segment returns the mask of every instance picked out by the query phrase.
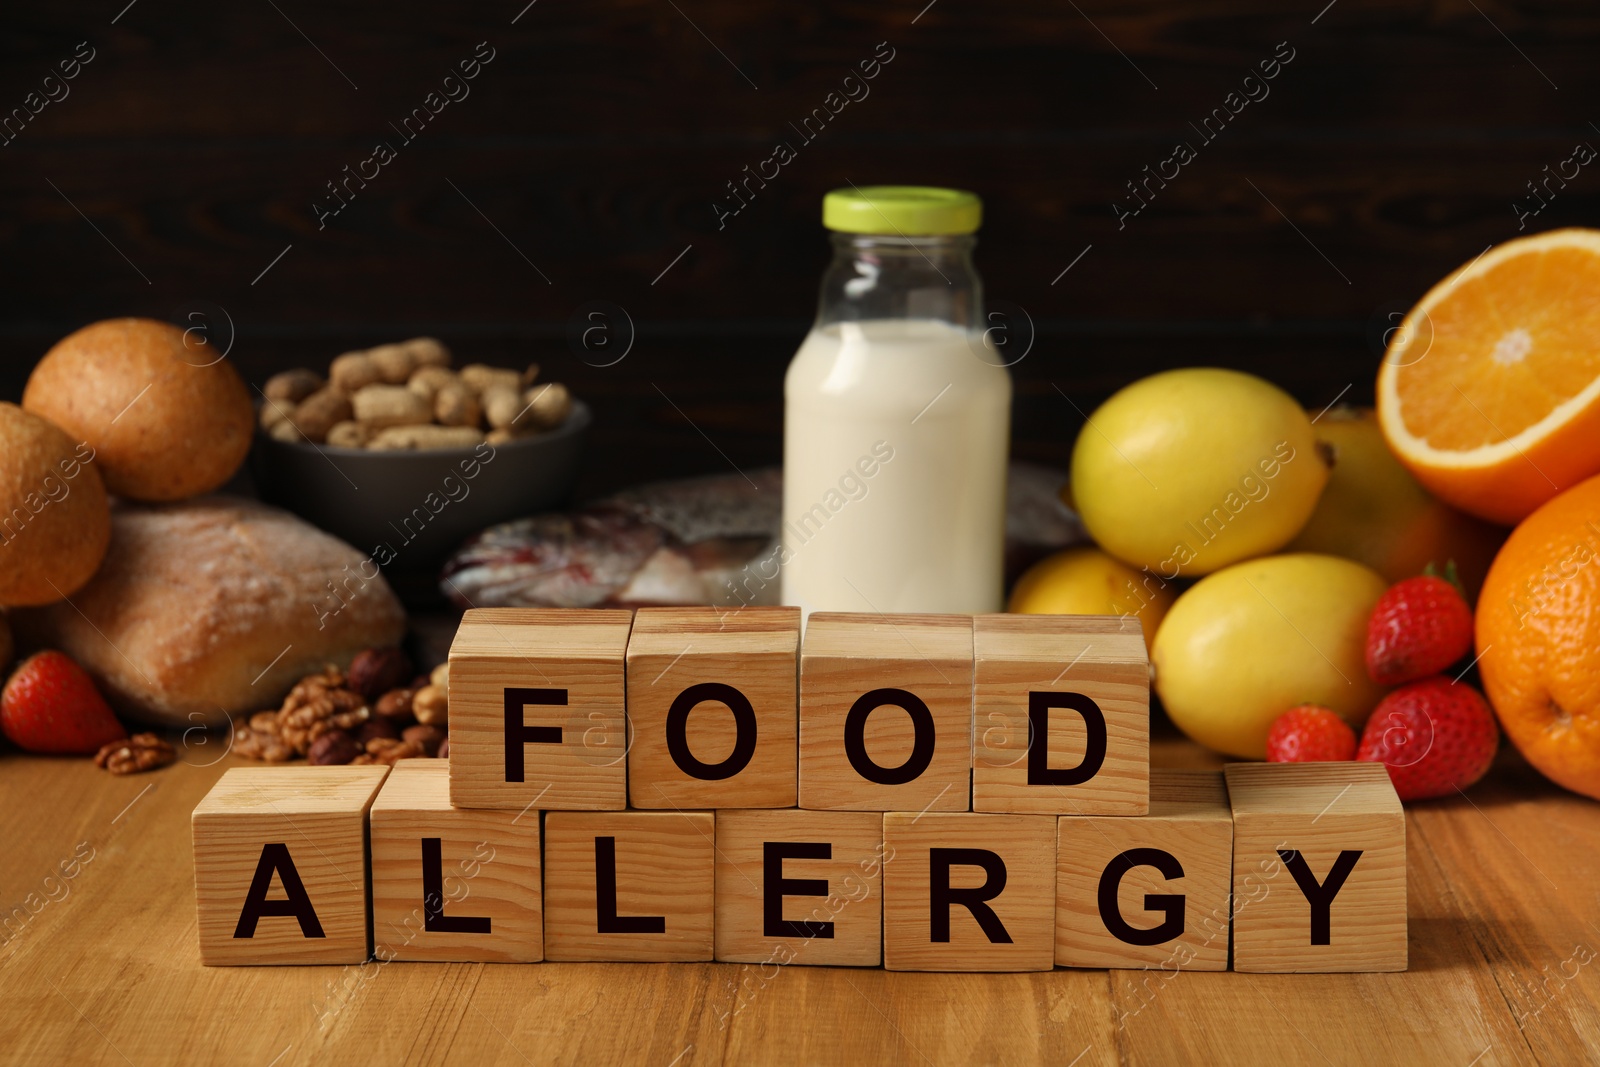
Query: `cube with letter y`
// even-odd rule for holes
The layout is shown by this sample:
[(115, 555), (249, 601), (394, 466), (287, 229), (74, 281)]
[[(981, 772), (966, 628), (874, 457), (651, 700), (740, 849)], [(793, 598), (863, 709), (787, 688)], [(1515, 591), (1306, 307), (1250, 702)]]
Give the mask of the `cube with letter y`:
[(796, 802), (797, 672), (801, 612), (795, 607), (648, 607), (637, 610), (627, 652), (629, 730), (628, 789), (630, 805), (639, 808), (791, 808)]
[(1133, 617), (990, 614), (974, 618), (974, 728), (973, 809), (981, 811), (1068, 815), (1143, 815), (1148, 809), (1149, 745), (1149, 666), (1140, 623)]
[(551, 961), (711, 961), (714, 949), (715, 823), (711, 812), (620, 811), (616, 812), (549, 811), (544, 820), (545, 955)]
[(496, 608), (466, 611), (450, 649), (450, 801), (466, 808), (607, 810), (624, 808), (626, 799), (625, 658), (632, 618), (630, 611)]
[(542, 923), (539, 812), (453, 808), (449, 803), (449, 761), (419, 758), (397, 761), (369, 812), (374, 953), (378, 959), (453, 962), (532, 962), (542, 959)]
[(801, 808), (844, 810), (966, 811), (970, 808), (973, 640), (970, 615), (817, 613), (809, 617), (801, 650), (799, 752), (799, 792)]
[(1045, 816), (927, 812), (891, 812), (884, 815), (884, 966), (890, 970), (955, 971), (1023, 971), (1052, 969), (1054, 961), (1056, 818)]
[(205, 965), (360, 963), (368, 958), (366, 813), (389, 769), (379, 766), (232, 768), (225, 772), (192, 813), (200, 956)]
[(1248, 972), (1364, 972), (1405, 970), (1407, 962), (1405, 815), (1386, 768), (1375, 762), (1232, 764), (1225, 769), (1234, 818), (1233, 969)]

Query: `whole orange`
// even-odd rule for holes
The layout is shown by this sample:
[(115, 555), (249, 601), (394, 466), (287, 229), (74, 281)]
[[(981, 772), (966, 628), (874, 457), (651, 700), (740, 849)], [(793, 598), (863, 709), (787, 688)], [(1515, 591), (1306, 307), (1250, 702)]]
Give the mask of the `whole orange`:
[(1476, 609), (1476, 639), (1483, 685), (1506, 733), (1531, 764), (1556, 783), (1581, 794), (1600, 799), (1600, 663), (1594, 652), (1600, 645), (1600, 475), (1577, 484), (1541, 506), (1518, 525), (1492, 563)]

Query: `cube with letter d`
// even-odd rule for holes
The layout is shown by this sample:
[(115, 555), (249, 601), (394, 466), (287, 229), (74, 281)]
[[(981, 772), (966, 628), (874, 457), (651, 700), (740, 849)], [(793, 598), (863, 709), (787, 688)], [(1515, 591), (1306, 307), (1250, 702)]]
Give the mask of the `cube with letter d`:
[(464, 808), (603, 810), (623, 809), (626, 799), (625, 658), (632, 620), (631, 611), (497, 608), (466, 611), (450, 651), (450, 802)]
[(975, 617), (973, 809), (979, 811), (1064, 815), (1144, 815), (1149, 809), (1149, 666), (1140, 622), (1133, 617), (990, 614)]

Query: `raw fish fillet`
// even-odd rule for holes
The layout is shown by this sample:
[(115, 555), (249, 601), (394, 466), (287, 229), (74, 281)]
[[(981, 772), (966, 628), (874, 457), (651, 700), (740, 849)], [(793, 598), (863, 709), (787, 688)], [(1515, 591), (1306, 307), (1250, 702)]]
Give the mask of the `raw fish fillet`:
[[(778, 603), (778, 581), (738, 583), (747, 564), (766, 557), (776, 546), (781, 520), (782, 479), (779, 467), (748, 472), (648, 483), (567, 512), (542, 514), (493, 526), (471, 539), (449, 559), (442, 572), (441, 589), (459, 607), (609, 607), (663, 605)], [(1009, 472), (1006, 526), (1007, 585), (1028, 565), (1049, 553), (1087, 538), (1075, 514), (1060, 501), (1059, 492), (1067, 477), (1062, 471), (1025, 463), (1012, 463)]]

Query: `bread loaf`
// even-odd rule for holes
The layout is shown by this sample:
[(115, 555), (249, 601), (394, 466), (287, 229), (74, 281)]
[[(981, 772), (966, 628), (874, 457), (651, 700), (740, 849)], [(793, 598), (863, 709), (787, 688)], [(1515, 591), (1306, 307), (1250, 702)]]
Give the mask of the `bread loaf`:
[(97, 575), (67, 602), (13, 613), (12, 620), (27, 643), (59, 648), (83, 665), (118, 711), (134, 719), (169, 725), (218, 724), (239, 713), (276, 706), (296, 680), (330, 662), (345, 667), (360, 649), (398, 644), (406, 629), (403, 609), (372, 561), (353, 548), (281, 510), (238, 498), (208, 497), (171, 505), (118, 504), (112, 508), (112, 544)]

